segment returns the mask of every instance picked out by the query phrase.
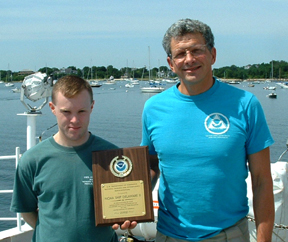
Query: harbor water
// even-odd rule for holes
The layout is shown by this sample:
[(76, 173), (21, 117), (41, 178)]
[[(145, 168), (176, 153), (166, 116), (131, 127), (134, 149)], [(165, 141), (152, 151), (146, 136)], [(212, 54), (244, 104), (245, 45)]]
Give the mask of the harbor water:
[[(138, 146), (141, 141), (141, 117), (142, 111), (145, 101), (155, 94), (151, 93), (141, 93), (140, 87), (149, 85), (145, 81), (131, 88), (125, 88), (126, 81), (117, 81), (115, 85), (103, 85), (98, 88), (93, 88), (95, 104), (91, 117), (90, 126), (90, 130), (92, 133), (108, 140), (120, 147), (127, 147)], [(286, 106), (288, 102), (288, 89), (282, 89), (273, 82), (257, 84), (253, 87), (249, 87), (247, 83), (244, 82), (233, 86), (247, 90), (255, 94), (260, 101), (265, 112), (268, 124), (275, 142), (271, 147), (271, 162), (276, 162), (281, 153), (286, 149), (286, 143), (288, 136), (288, 115)], [(15, 155), (15, 146), (20, 147), (22, 154), (26, 149), (26, 125), (27, 121), (26, 116), (20, 115), (27, 111), (24, 106), (20, 101), (20, 94), (12, 92), (11, 88), (7, 87), (3, 84), (0, 84), (0, 123), (1, 127), (0, 138), (0, 156)], [(45, 139), (57, 131), (57, 126), (50, 129), (56, 122), (54, 115), (51, 112), (47, 104), (42, 110), (42, 115), (37, 118), (37, 123), (36, 136)], [(0, 161), (0, 190), (11, 190), (13, 187), (13, 183), (15, 168), (15, 160)], [(13, 217), (16, 215), (9, 211), (11, 198), (11, 194), (0, 194), (0, 217)], [(16, 226), (16, 221), (0, 221), (0, 231)], [(277, 99), (268, 98), (267, 96), (271, 91), (262, 89), (268, 86), (276, 86)], [(164, 88), (168, 88), (175, 84), (164, 84)], [(15, 86), (20, 87), (21, 83), (16, 83)], [(34, 103), (29, 102), (32, 107)]]

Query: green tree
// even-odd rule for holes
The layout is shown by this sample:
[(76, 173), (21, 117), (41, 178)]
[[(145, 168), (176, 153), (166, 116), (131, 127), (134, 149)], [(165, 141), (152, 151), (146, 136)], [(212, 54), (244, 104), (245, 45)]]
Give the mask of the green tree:
[(89, 77), (90, 71), (90, 67), (86, 66), (82, 69), (82, 78), (87, 79), (91, 78)]
[(106, 78), (106, 74), (107, 70), (105, 66), (100, 66), (102, 67), (97, 67), (97, 75), (99, 79), (105, 79)]
[(37, 71), (40, 72), (48, 74), (46, 75), (49, 76), (51, 74), (53, 74), (54, 70), (53, 68), (45, 67), (41, 68)]

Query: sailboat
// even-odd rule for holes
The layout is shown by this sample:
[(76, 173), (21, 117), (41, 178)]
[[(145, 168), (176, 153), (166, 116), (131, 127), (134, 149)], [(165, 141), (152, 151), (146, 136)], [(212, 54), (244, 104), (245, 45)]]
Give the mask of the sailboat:
[(142, 93), (159, 93), (165, 90), (164, 89), (164, 88), (159, 86), (159, 83), (157, 86), (156, 83), (152, 80), (151, 79), (150, 61), (150, 46), (148, 46), (149, 62), (149, 82), (150, 86), (146, 87), (142, 87), (141, 90)]
[[(97, 88), (102, 86), (102, 84), (98, 83), (98, 81), (93, 79), (93, 75), (92, 66), (89, 70), (87, 77), (87, 81), (88, 81), (91, 87), (95, 87)], [(89, 75), (91, 69), (91, 78), (89, 81)], [(97, 75), (97, 73), (95, 74)], [(96, 77), (97, 80), (97, 76)]]
[[(11, 71), (7, 71), (6, 78), (6, 82), (5, 86), (8, 87), (12, 87), (15, 85), (12, 83), (13, 79), (12, 72)], [(8, 64), (8, 68), (9, 70), (9, 66)]]

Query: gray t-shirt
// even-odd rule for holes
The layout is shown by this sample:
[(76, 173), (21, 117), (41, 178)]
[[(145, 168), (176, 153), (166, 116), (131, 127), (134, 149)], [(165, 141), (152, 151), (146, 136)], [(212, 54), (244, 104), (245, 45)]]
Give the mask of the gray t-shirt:
[(22, 156), (16, 171), (13, 196), (11, 206), (11, 211), (23, 213), (28, 212), (32, 212), (39, 208), (38, 219), (32, 241), (35, 242), (93, 242), (118, 242), (116, 233), (110, 226), (106, 227), (95, 227), (95, 221), (93, 187), (92, 162), (92, 151), (101, 150), (114, 149), (118, 147), (101, 138), (91, 134), (89, 140), (83, 145), (76, 147), (64, 147), (55, 142), (52, 136), (28, 150)]

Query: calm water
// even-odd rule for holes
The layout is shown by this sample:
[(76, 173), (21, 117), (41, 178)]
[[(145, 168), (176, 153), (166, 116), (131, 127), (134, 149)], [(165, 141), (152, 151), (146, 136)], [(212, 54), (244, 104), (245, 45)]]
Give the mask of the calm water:
[[(147, 99), (155, 94), (140, 93), (140, 87), (148, 84), (143, 82), (133, 88), (124, 88), (125, 82), (117, 82), (117, 85), (103, 85), (102, 87), (93, 89), (94, 93), (95, 105), (92, 113), (90, 125), (90, 131), (95, 134), (104, 138), (114, 143), (120, 147), (124, 147), (139, 146), (141, 138), (141, 115), (144, 103)], [(0, 149), (0, 156), (15, 154), (15, 147), (19, 146), (22, 154), (26, 149), (26, 117), (16, 115), (27, 111), (20, 101), (20, 94), (12, 92), (10, 88), (4, 86), (4, 84), (0, 84), (0, 123), (1, 127), (0, 140), (1, 144)], [(247, 90), (255, 94), (258, 98), (263, 106), (272, 135), (275, 140), (275, 144), (271, 148), (271, 162), (276, 161), (281, 153), (286, 149), (286, 141), (288, 137), (288, 114), (285, 112), (288, 101), (288, 89), (283, 89), (277, 88), (278, 99), (270, 99), (265, 96), (271, 92), (262, 88), (266, 86), (276, 86), (272, 83), (267, 83), (263, 84), (257, 84), (252, 88), (245, 84), (235, 85), (236, 87)], [(37, 130), (36, 135), (39, 136), (44, 132), (42, 136), (44, 139), (56, 132), (57, 128), (46, 130), (55, 124), (55, 117), (50, 111), (47, 104), (42, 110), (43, 115), (37, 118)], [(14, 161), (0, 161), (0, 189), (12, 189), (15, 166)], [(15, 215), (9, 211), (11, 198), (11, 194), (0, 194), (0, 217), (11, 217)], [(15, 226), (17, 222), (4, 222), (0, 221), (0, 231)], [(111, 86), (116, 90), (110, 90)], [(20, 83), (15, 85), (20, 87)], [(168, 84), (166, 88), (172, 86)]]

